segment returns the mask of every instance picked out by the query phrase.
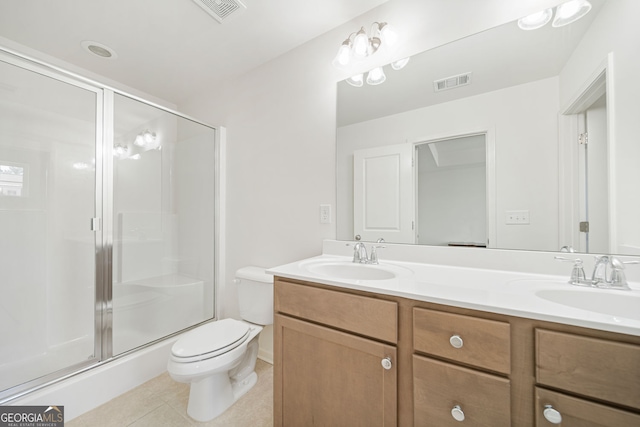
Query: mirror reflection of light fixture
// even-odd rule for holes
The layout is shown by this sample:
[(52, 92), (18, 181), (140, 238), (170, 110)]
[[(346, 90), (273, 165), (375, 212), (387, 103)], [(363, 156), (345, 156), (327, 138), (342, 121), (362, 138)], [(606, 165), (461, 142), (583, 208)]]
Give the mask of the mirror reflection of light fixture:
[(364, 82), (364, 75), (362, 74), (357, 74), (346, 79), (345, 81), (349, 84), (355, 87), (362, 87)]
[[(378, 67), (371, 70), (366, 74), (366, 79), (363, 74), (357, 74), (345, 79), (345, 82), (352, 86), (357, 87), (362, 87), (365, 80), (369, 85), (377, 85), (382, 83), (386, 80), (386, 76), (384, 72), (382, 67)], [(405, 67), (410, 60), (410, 57), (409, 57), (389, 63), (393, 70), (400, 70)]]
[(561, 27), (572, 23), (583, 17), (591, 10), (592, 6), (587, 0), (572, 0), (562, 4), (557, 7), (555, 17), (552, 23), (552, 27)]
[(150, 130), (146, 130), (138, 134), (134, 140), (134, 144), (139, 147), (144, 148), (148, 150), (156, 149), (160, 149), (160, 144), (158, 139), (155, 133), (148, 131)]
[[(592, 6), (588, 0), (571, 0), (557, 6), (552, 24), (553, 27), (561, 27), (572, 23), (583, 17), (591, 10)], [(545, 26), (551, 19), (553, 15), (553, 9), (551, 8), (527, 16), (518, 20), (518, 27), (524, 30), (534, 30)]]
[(368, 72), (366, 80), (367, 84), (372, 85), (377, 85), (382, 83), (386, 80), (386, 76), (382, 68), (383, 67), (377, 67)]
[(130, 151), (128, 146), (120, 144), (116, 144), (114, 147), (113, 152), (114, 157), (115, 157), (121, 160), (126, 159), (129, 157), (129, 151)]
[(390, 64), (393, 70), (400, 70), (406, 66), (410, 59), (410, 57), (409, 57), (395, 61)]
[(546, 25), (551, 19), (553, 15), (553, 10), (550, 8), (540, 12), (532, 14), (518, 20), (518, 25), (521, 29), (526, 30), (534, 30), (542, 27)]
[(375, 22), (371, 25), (370, 36), (365, 32), (364, 26), (358, 31), (351, 34), (345, 39), (339, 48), (338, 52), (332, 63), (337, 67), (344, 67), (348, 66), (352, 59), (361, 60), (375, 53), (382, 45), (392, 46), (398, 42), (398, 36), (394, 29), (386, 22)]

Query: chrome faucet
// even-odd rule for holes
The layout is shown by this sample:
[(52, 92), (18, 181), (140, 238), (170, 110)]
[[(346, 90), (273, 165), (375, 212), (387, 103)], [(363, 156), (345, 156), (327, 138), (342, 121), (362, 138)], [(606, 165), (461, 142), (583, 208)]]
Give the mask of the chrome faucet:
[(623, 262), (613, 256), (605, 255), (595, 257), (596, 262), (590, 279), (586, 279), (583, 267), (583, 262), (580, 258), (572, 259), (556, 256), (556, 260), (574, 263), (573, 269), (569, 283), (573, 285), (622, 290), (630, 290), (624, 272), (625, 264), (638, 264), (638, 261), (629, 261)]
[[(384, 246), (378, 245), (371, 245), (371, 252), (369, 256), (367, 254), (367, 250), (365, 244), (362, 242), (357, 242), (354, 246), (353, 263), (370, 264), (379, 264), (377, 249), (384, 248)], [(377, 243), (385, 242), (383, 239), (379, 239)]]
[(356, 263), (367, 263), (368, 261), (368, 257), (366, 247), (363, 242), (358, 242), (354, 245), (354, 249), (353, 262)]

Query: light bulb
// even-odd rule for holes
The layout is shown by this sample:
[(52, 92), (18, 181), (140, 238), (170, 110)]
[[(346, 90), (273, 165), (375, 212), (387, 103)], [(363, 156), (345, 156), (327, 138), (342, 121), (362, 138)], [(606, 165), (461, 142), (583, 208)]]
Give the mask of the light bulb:
[(149, 144), (155, 141), (156, 137), (155, 133), (152, 133), (148, 130), (146, 130), (143, 134), (143, 136), (145, 143)]
[(350, 47), (350, 43), (347, 39), (340, 47), (336, 56), (334, 60), (334, 66), (347, 66), (350, 61), (350, 55), (351, 51)]
[(355, 57), (362, 58), (366, 57), (368, 53), (368, 38), (363, 27), (356, 35), (353, 44), (353, 54)]
[(367, 84), (372, 85), (377, 85), (382, 83), (386, 80), (386, 76), (383, 71), (382, 67), (377, 67), (368, 72), (366, 80)]
[(379, 29), (380, 27), (380, 35), (383, 42), (389, 46), (395, 45), (398, 40), (398, 35), (394, 29), (389, 24), (385, 23), (381, 23)]
[(406, 57), (408, 58), (401, 59), (393, 62), (391, 64), (392, 69), (397, 70), (404, 68), (409, 61), (410, 59), (410, 57)]
[(585, 15), (591, 10), (592, 6), (587, 0), (572, 0), (558, 6), (556, 9), (556, 14), (552, 24), (553, 27), (561, 27), (573, 23)]
[(145, 141), (143, 135), (139, 134), (138, 134), (135, 139), (134, 144), (141, 147), (145, 145)]
[(518, 20), (518, 25), (520, 29), (527, 30), (534, 30), (542, 27), (548, 23), (551, 20), (553, 13), (552, 9), (548, 9), (532, 14)]
[(356, 87), (362, 87), (363, 85), (363, 74), (358, 74), (348, 78), (345, 80), (348, 84), (353, 86)]

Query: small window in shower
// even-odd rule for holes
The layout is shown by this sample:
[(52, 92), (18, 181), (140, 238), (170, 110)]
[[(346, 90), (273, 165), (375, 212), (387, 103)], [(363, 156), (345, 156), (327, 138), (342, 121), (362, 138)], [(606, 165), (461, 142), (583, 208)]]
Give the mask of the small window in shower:
[(27, 186), (26, 186), (28, 170), (27, 166), (18, 164), (0, 161), (0, 196), (27, 197)]

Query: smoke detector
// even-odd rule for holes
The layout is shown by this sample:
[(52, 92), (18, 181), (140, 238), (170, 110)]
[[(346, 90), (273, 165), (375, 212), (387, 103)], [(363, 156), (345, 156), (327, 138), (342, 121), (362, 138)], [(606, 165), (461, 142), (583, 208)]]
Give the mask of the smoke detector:
[(437, 92), (441, 91), (455, 88), (461, 86), (467, 85), (471, 83), (471, 72), (467, 72), (469, 73), (465, 73), (441, 79), (433, 81), (434, 87), (434, 91)]
[(222, 23), (232, 15), (236, 15), (242, 11), (246, 10), (246, 6), (239, 0), (192, 0), (206, 12), (220, 23)]

